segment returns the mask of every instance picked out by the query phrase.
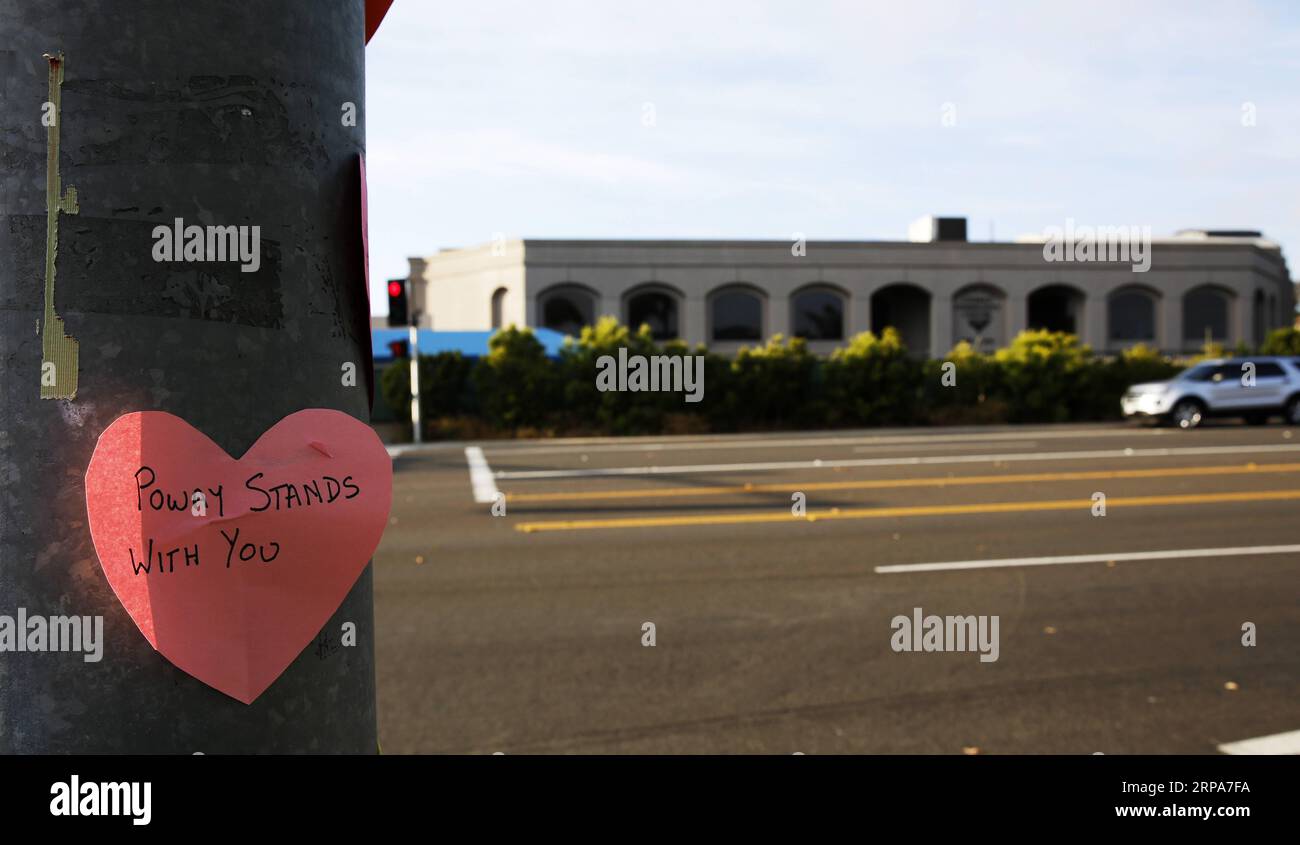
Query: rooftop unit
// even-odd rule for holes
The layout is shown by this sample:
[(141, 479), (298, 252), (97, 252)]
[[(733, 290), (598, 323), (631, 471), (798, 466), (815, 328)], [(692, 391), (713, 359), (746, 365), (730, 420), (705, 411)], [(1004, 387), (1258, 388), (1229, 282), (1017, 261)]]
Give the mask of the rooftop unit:
[(908, 237), (911, 242), (965, 242), (967, 238), (967, 221), (965, 217), (947, 217), (925, 216), (910, 224), (908, 231)]

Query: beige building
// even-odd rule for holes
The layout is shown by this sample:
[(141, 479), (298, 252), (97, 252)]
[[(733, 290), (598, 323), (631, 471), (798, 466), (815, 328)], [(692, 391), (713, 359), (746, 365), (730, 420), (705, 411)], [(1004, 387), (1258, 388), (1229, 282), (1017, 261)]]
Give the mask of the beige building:
[(413, 298), (423, 326), (447, 331), (492, 329), (513, 323), (574, 333), (607, 313), (635, 326), (647, 322), (659, 338), (677, 337), (727, 353), (777, 334), (805, 336), (815, 351), (828, 352), (858, 332), (895, 326), (913, 352), (939, 357), (963, 339), (991, 351), (1028, 327), (1072, 331), (1098, 351), (1116, 351), (1142, 341), (1170, 352), (1197, 351), (1208, 337), (1229, 346), (1260, 343), (1270, 329), (1293, 324), (1294, 291), (1280, 247), (1254, 232), (1187, 231), (1145, 243), (1145, 260), (1137, 262), (1137, 248), (1123, 260), (1048, 260), (1043, 238), (996, 242), (967, 242), (964, 218), (924, 218), (912, 227), (909, 241), (507, 240), (410, 259)]

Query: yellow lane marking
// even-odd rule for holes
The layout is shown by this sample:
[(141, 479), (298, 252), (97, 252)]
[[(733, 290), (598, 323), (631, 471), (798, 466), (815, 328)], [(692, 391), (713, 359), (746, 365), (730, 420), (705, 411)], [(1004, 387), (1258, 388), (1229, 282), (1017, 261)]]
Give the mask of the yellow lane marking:
[[(1089, 511), (1093, 504), (1092, 499), (1066, 499), (1060, 500), (845, 509), (831, 509), (796, 517), (783, 510), (770, 513), (748, 513), (527, 522), (517, 524), (514, 529), (525, 533), (598, 529), (696, 526), (836, 520), (1054, 511), (1078, 509)], [(1107, 509), (1170, 505), (1184, 505), (1293, 500), (1300, 500), (1300, 490), (1281, 490), (1228, 493), (1186, 494), (1137, 497), (1111, 497), (1107, 499)]]
[(864, 480), (858, 481), (728, 485), (724, 486), (539, 493), (506, 493), (506, 500), (513, 502), (594, 501), (613, 499), (668, 498), (778, 492), (883, 489), (915, 487), (940, 487), (969, 485), (1094, 480), (1184, 477), (1265, 473), (1283, 473), (1300, 471), (1300, 463), (1259, 464), (1248, 463), (1241, 465), (1015, 474)]

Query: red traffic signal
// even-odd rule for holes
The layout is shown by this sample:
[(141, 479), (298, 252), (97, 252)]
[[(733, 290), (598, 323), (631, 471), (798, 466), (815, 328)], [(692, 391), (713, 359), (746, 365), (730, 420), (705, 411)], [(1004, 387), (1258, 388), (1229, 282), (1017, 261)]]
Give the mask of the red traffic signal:
[(393, 327), (406, 327), (410, 325), (410, 315), (407, 291), (407, 281), (402, 279), (388, 281), (388, 293), (389, 305), (388, 326)]

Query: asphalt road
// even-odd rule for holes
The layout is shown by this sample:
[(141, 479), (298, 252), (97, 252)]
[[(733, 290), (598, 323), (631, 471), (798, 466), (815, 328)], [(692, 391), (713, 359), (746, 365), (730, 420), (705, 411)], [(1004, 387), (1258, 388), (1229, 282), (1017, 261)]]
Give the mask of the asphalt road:
[[(1217, 753), (1221, 745), (1300, 729), (1300, 429), (1226, 424), (1189, 432), (1115, 425), (806, 433), (755, 436), (482, 443), (481, 459), (460, 444), (397, 452), (393, 520), (375, 559), (380, 736), (384, 753)], [(979, 651), (895, 651), (892, 619), (926, 615), (998, 617), (998, 659), (981, 662)], [(1265, 744), (1296, 753), (1299, 734)], [(505, 515), (491, 514), (496, 490), (504, 494)], [(1256, 645), (1243, 645), (1243, 624), (1253, 623)], [(803, 517), (792, 513), (796, 491), (807, 500)], [(643, 645), (644, 623), (653, 623), (655, 645)]]

